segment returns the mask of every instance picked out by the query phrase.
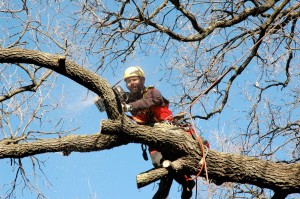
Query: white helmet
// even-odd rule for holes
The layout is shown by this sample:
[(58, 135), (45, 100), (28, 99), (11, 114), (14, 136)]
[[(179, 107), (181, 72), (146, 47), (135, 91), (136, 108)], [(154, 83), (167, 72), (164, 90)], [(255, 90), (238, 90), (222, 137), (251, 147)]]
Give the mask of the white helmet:
[(132, 66), (128, 68), (127, 68), (124, 73), (124, 80), (129, 77), (131, 77), (136, 76), (145, 78), (145, 75), (143, 70), (138, 66)]

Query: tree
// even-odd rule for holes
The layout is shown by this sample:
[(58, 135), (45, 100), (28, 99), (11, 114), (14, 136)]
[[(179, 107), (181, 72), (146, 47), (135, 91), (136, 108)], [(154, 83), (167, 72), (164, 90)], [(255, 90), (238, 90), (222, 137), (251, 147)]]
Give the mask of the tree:
[[(118, 1), (107, 3), (95, 0), (77, 3), (57, 1), (37, 4), (33, 1), (24, 1), (18, 4), (8, 2), (1, 5), (1, 18), (7, 20), (0, 25), (4, 33), (0, 50), (1, 74), (1, 116), (2, 140), (0, 144), (0, 158), (10, 158), (18, 167), (18, 171), (26, 178), (22, 165), (23, 158), (28, 157), (39, 164), (36, 154), (63, 151), (66, 156), (71, 152), (83, 152), (98, 151), (132, 143), (141, 143), (158, 147), (171, 162), (171, 167), (154, 169), (138, 175), (137, 180), (138, 187), (143, 187), (157, 180), (161, 180), (157, 193), (154, 197), (167, 197), (173, 177), (176, 173), (198, 174), (200, 168), (206, 164), (208, 177), (218, 186), (226, 182), (238, 183), (234, 187), (233, 197), (241, 191), (248, 197), (268, 197), (264, 190), (268, 189), (274, 191), (273, 198), (284, 198), (291, 194), (300, 192), (299, 136), (299, 68), (297, 63), (299, 35), (298, 25), (299, 3), (292, 1), (247, 1), (243, 2), (181, 1)], [(224, 135), (219, 131), (214, 138), (220, 142), (220, 148), (215, 142), (216, 150), (208, 150), (207, 155), (197, 142), (186, 135), (178, 128), (160, 125), (150, 127), (135, 124), (122, 113), (118, 99), (107, 80), (99, 74), (107, 71), (122, 71), (120, 65), (150, 54), (160, 54), (162, 62), (158, 69), (164, 69), (166, 79), (162, 80), (173, 86), (178, 94), (172, 99), (174, 111), (182, 109), (190, 116), (191, 121), (203, 121), (212, 122), (217, 118), (228, 125), (227, 130), (233, 127), (234, 136)], [(60, 119), (55, 123), (46, 119), (47, 112), (55, 109), (59, 103), (54, 103), (50, 99), (55, 77), (53, 71), (74, 81), (103, 98), (108, 119), (101, 122), (101, 132), (91, 135), (63, 135), (74, 129), (64, 130)], [(42, 128), (51, 129), (51, 138), (47, 138), (47, 130), (35, 131), (31, 124), (37, 121)], [(17, 117), (20, 122), (19, 128), (12, 127)], [(91, 57), (97, 57), (99, 61), (92, 62)], [(244, 186), (243, 184), (254, 185), (259, 188)], [(22, 121), (25, 117), (29, 118), (26, 123)], [(200, 162), (205, 156), (205, 164)], [(203, 128), (203, 123), (196, 128)], [(33, 109), (31, 103), (37, 104)], [(200, 174), (205, 177), (205, 171)], [(49, 14), (46, 19), (44, 13)], [(228, 111), (231, 117), (227, 118)], [(226, 144), (227, 148), (221, 148)], [(15, 183), (11, 190), (15, 189)]]

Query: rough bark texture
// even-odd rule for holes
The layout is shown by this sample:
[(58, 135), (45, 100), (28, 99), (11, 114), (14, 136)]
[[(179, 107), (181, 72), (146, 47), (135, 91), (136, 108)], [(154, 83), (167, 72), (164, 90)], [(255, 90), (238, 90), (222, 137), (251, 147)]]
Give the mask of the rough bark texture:
[(30, 156), (44, 153), (57, 152), (66, 152), (67, 154), (73, 151), (76, 152), (87, 152), (103, 150), (107, 149), (111, 149), (111, 148), (129, 143), (129, 140), (126, 140), (121, 137), (113, 135), (95, 134), (93, 135), (70, 135), (62, 138), (46, 139), (28, 143), (15, 143), (11, 142), (9, 143), (0, 141), (0, 159), (7, 158), (21, 158)]
[(276, 163), (269, 161), (260, 160), (255, 158), (245, 156), (222, 153), (214, 151), (210, 151), (206, 159), (210, 178), (217, 179), (226, 182), (230, 181), (232, 182), (247, 183), (267, 188), (274, 190), (278, 189), (284, 192), (295, 193), (299, 193), (300, 189), (300, 164), (292, 164)]
[[(0, 144), (0, 158), (13, 158), (29, 156), (41, 153), (63, 151), (76, 151), (80, 152), (97, 151), (107, 149), (126, 144), (130, 142), (137, 143), (141, 143), (158, 146), (166, 154), (168, 158), (176, 160), (172, 164), (172, 172), (178, 173), (182, 172), (196, 175), (200, 167), (199, 162), (202, 158), (198, 143), (191, 139), (184, 139), (186, 136), (184, 132), (176, 128), (165, 126), (153, 127), (138, 125), (131, 122), (126, 118), (122, 121), (118, 120), (114, 121), (108, 120), (102, 122), (102, 134), (79, 136), (74, 135), (61, 138), (43, 140), (30, 143), (10, 144)], [(245, 156), (217, 152), (212, 150), (209, 150), (206, 160), (209, 178), (217, 180), (220, 182), (230, 182), (247, 183), (262, 187), (289, 193), (300, 193), (300, 164), (290, 164), (276, 163)], [(169, 170), (165, 168), (159, 168), (142, 174), (137, 177), (138, 181), (138, 187), (142, 187), (146, 185), (170, 174)], [(169, 153), (164, 151), (175, 151), (175, 153)]]

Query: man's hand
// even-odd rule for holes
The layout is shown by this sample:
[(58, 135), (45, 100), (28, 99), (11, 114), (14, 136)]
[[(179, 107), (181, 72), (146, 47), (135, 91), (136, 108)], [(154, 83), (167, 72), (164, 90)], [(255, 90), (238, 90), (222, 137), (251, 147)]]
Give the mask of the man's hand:
[(128, 112), (132, 111), (132, 106), (128, 104), (124, 103), (122, 104), (122, 108), (124, 112)]

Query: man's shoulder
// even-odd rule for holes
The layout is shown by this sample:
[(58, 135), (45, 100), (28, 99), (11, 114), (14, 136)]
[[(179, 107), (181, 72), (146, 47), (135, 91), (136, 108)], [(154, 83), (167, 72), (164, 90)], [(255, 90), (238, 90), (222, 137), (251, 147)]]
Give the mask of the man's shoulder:
[(145, 88), (146, 90), (149, 89), (154, 89), (154, 86), (152, 85), (150, 85)]
[(145, 88), (145, 93), (149, 92), (147, 91), (155, 92), (159, 92), (159, 93), (161, 92), (152, 85), (150, 85)]
[(145, 95), (154, 97), (157, 96), (161, 96), (161, 92), (157, 89), (153, 87), (155, 86), (149, 86), (145, 88), (145, 92), (144, 93)]

